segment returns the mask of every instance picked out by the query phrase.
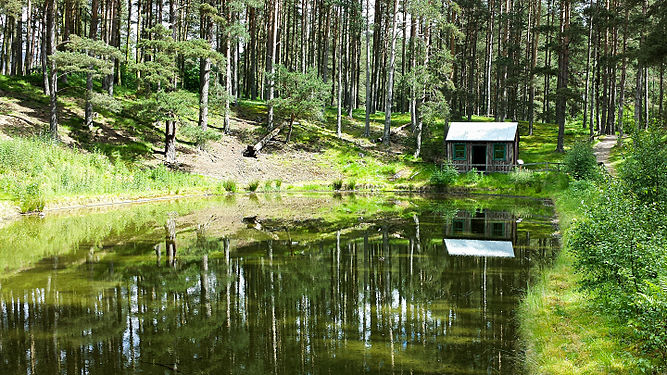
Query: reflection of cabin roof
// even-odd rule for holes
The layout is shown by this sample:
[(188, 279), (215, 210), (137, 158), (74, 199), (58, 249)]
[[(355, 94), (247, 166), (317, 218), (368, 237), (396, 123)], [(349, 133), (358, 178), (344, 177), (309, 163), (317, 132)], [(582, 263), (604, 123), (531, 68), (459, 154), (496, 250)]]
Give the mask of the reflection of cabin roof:
[(446, 239), (444, 240), (448, 255), (459, 256), (495, 257), (514, 257), (514, 251), (512, 242), (508, 241), (492, 241), (470, 240)]
[(446, 141), (508, 141), (506, 142), (514, 141), (517, 131), (518, 123), (514, 122), (452, 122), (448, 131)]

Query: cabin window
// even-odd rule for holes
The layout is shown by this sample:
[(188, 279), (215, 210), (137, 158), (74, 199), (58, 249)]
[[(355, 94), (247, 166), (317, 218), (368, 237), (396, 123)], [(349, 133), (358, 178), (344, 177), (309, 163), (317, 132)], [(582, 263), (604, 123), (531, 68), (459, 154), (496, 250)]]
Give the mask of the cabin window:
[(465, 223), (463, 219), (455, 219), (452, 221), (453, 231), (455, 233), (463, 233), (464, 231), (464, 225)]
[(504, 236), (505, 232), (505, 223), (499, 222), (501, 223), (492, 223), (492, 235), (496, 237), (499, 237)]
[(497, 143), (493, 145), (493, 160), (502, 160), (502, 161), (506, 160), (506, 145), (501, 143)]
[(455, 143), (453, 146), (453, 160), (466, 160), (466, 145), (463, 143)]

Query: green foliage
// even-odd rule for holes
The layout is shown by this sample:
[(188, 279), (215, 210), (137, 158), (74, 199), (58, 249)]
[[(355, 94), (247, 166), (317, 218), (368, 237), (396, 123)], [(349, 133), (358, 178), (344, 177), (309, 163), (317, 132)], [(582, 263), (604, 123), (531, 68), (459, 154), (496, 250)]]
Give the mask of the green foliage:
[(636, 314), (630, 319), (630, 323), (634, 328), (636, 333), (640, 340), (640, 345), (644, 351), (662, 359), (662, 362), (667, 365), (667, 276), (663, 275), (657, 280), (653, 281), (646, 281), (642, 291), (638, 295), (635, 300)]
[(280, 190), (282, 185), (282, 181), (281, 179), (277, 179), (276, 181), (275, 179), (275, 186), (277, 190)]
[(270, 102), (274, 107), (276, 115), (283, 120), (292, 122), (301, 119), (321, 119), (325, 102), (329, 94), (329, 85), (323, 82), (315, 70), (310, 70), (305, 74), (298, 72), (290, 72), (284, 65), (277, 65), (275, 74), (268, 78), (275, 80), (275, 88), (279, 96)]
[(191, 119), (196, 117), (197, 113), (196, 110), (198, 101), (196, 95), (187, 91), (179, 90), (166, 92), (161, 90), (155, 93), (149, 97), (140, 101), (138, 111), (139, 116), (154, 121), (161, 121), (172, 120), (181, 123), (185, 123), (192, 122)]
[(41, 189), (39, 184), (35, 182), (30, 184), (26, 186), (24, 190), (20, 191), (18, 196), (19, 202), (19, 210), (23, 213), (42, 211), (45, 205), (45, 200), (44, 195)]
[(567, 247), (575, 254), (575, 266), (581, 276), (581, 286), (592, 294), (605, 310), (633, 327), (637, 338), (647, 354), (662, 358), (663, 365), (667, 365), (667, 334), (656, 333), (657, 328), (664, 327), (667, 314), (667, 295), (663, 284), (667, 276), (667, 226), (662, 215), (651, 204), (647, 204), (629, 194), (622, 183), (610, 181), (608, 186), (590, 193), (579, 201), (584, 210), (580, 220), (576, 221), (568, 233)]
[(586, 142), (578, 142), (573, 145), (572, 149), (567, 152), (564, 159), (565, 171), (577, 180), (584, 179), (595, 179), (599, 174), (599, 169), (597, 165), (597, 161), (590, 143)]
[(431, 175), (430, 182), (431, 185), (439, 188), (443, 188), (447, 187), (451, 185), (456, 181), (458, 177), (458, 173), (450, 162), (444, 164), (440, 169), (436, 171)]
[(99, 40), (93, 40), (85, 37), (81, 37), (75, 34), (71, 34), (69, 40), (64, 44), (65, 49), (56, 51), (52, 56), (60, 73), (89, 73), (96, 77), (111, 74), (113, 70), (114, 59), (124, 61), (124, 54), (118, 49), (109, 45), (103, 41)]
[(333, 181), (331, 185), (333, 189), (334, 190), (339, 191), (337, 190), (341, 190), (344, 184), (342, 179), (337, 179)]
[(656, 131), (646, 132), (647, 133), (639, 132), (633, 136), (633, 144), (630, 148), (625, 161), (621, 166), (619, 171), (621, 177), (631, 192), (635, 195), (642, 201), (647, 203), (656, 202), (667, 202), (667, 143), (663, 132)]
[(251, 181), (247, 187), (247, 190), (251, 192), (255, 192), (258, 188), (260, 184), (261, 183), (257, 180), (253, 180), (255, 181)]
[(181, 128), (181, 132), (184, 136), (193, 141), (201, 148), (205, 147), (207, 143), (220, 140), (222, 136), (220, 133), (212, 129), (208, 128), (206, 130), (202, 130), (199, 126), (187, 124)]
[(512, 171), (509, 175), (511, 181), (516, 187), (520, 188), (524, 188), (530, 186), (535, 180), (535, 173), (529, 170), (524, 169), (520, 170), (519, 169)]
[(352, 179), (349, 179), (345, 187), (346, 190), (353, 191), (356, 189), (357, 185), (357, 184), (356, 180)]
[(237, 185), (235, 181), (231, 180), (225, 180), (222, 184), (223, 187), (225, 191), (232, 193), (237, 191)]
[(19, 205), (23, 212), (41, 210), (50, 199), (64, 196), (101, 195), (135, 193), (158, 194), (188, 188), (208, 186), (208, 182), (200, 177), (183, 173), (173, 172), (162, 166), (150, 169), (142, 169), (132, 168), (121, 162), (119, 156), (113, 163), (104, 155), (97, 153), (84, 153), (41, 138), (28, 139), (17, 138), (9, 140), (0, 140), (0, 190), (10, 195)]

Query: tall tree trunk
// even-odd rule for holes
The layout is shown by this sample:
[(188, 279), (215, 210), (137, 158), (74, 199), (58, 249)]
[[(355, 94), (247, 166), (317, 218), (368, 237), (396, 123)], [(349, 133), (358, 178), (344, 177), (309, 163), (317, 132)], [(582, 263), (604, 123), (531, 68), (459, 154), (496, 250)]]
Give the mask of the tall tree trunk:
[(272, 0), (270, 4), (271, 8), (270, 16), (271, 18), (270, 22), (272, 26), (269, 29), (270, 37), (268, 38), (267, 51), (267, 57), (266, 70), (269, 75), (267, 81), (266, 100), (269, 102), (267, 118), (267, 124), (270, 131), (274, 126), (274, 110), (273, 105), (271, 102), (274, 96), (275, 87), (274, 86), (274, 81), (276, 53), (276, 44), (278, 31), (279, 7), (279, 0)]
[(541, 17), (541, 8), (542, 0), (535, 0), (537, 7), (535, 11), (533, 32), (531, 54), (530, 82), (529, 103), (529, 135), (533, 135), (533, 129), (535, 113), (535, 90), (536, 92), (535, 83), (535, 71), (537, 64), (537, 53), (538, 49), (540, 32), (539, 32)]
[[(208, 124), (208, 111), (210, 82), (211, 66), (211, 61), (209, 57), (200, 58), (199, 103), (199, 112), (198, 125), (202, 131), (206, 131)], [(202, 14), (201, 19), (201, 37), (210, 45), (213, 38), (213, 28), (210, 14)]]
[(176, 126), (174, 120), (165, 120), (165, 163), (170, 166), (176, 164), (176, 151), (175, 142)]
[(369, 0), (365, 0), (366, 2), (366, 101), (365, 105), (366, 109), (365, 114), (365, 123), (364, 134), (366, 137), (370, 137), (370, 115), (372, 103), (371, 86), (371, 71), (370, 60), (371, 56), (370, 49), (370, 20), (368, 19), (370, 14), (369, 11)]
[(561, 20), (560, 25), (560, 33), (559, 37), (560, 41), (559, 66), (557, 97), (557, 110), (556, 117), (559, 128), (556, 152), (564, 152), (564, 135), (566, 115), (566, 108), (569, 67), (569, 39), (570, 17), (570, 0), (561, 0), (561, 5), (560, 16)]
[(589, 19), (588, 31), (587, 52), (587, 56), (585, 72), (585, 89), (584, 94), (583, 113), (582, 128), (585, 129), (587, 128), (587, 119), (589, 96), (589, 82), (590, 70), (591, 48), (593, 29), (593, 23), (594, 19), (593, 14), (593, 0), (591, 0), (589, 6), (589, 11), (591, 12), (591, 16)]
[(487, 116), (491, 116), (491, 87), (492, 77), (493, 55), (493, 43), (495, 12), (494, 4), (494, 0), (489, 0), (489, 7), (490, 17), (488, 22), (487, 35), (486, 58), (486, 67), (485, 74), (486, 78), (485, 89), (486, 111), (485, 111)]
[[(86, 79), (86, 92), (85, 115), (85, 124), (89, 131), (93, 131), (93, 108), (91, 99), (93, 92), (93, 77), (92, 72), (88, 72)], [(92, 0), (91, 13), (89, 36), (90, 39), (94, 40), (97, 38), (98, 12), (99, 4), (98, 0)], [(92, 69), (92, 66), (88, 68)]]
[[(344, 42), (343, 33), (343, 25), (340, 25), (337, 29), (338, 45), (338, 49), (337, 53), (339, 59), (337, 77), (337, 137), (342, 139), (342, 104), (343, 84), (342, 80), (343, 60), (343, 54), (342, 47)], [(339, 4), (339, 22), (343, 22), (343, 6)]]
[(618, 102), (618, 109), (617, 128), (619, 132), (619, 136), (618, 140), (619, 144), (624, 134), (623, 122), (624, 122), (623, 116), (624, 110), (624, 99), (626, 78), (627, 64), (627, 58), (626, 54), (627, 50), (628, 26), (629, 22), (629, 15), (630, 5), (625, 3), (625, 13), (623, 37), (622, 56), (622, 68)]
[(385, 120), (383, 142), (387, 147), (390, 143), (390, 138), (391, 118), (393, 95), (394, 74), (395, 66), (395, 54), (397, 33), (398, 11), (398, 0), (394, 0), (394, 8), (393, 6), (394, 14), (392, 23), (391, 38), (391, 45), (389, 53), (390, 53), (390, 58), (387, 75), (387, 87), (385, 107)]
[(49, 86), (50, 108), (50, 133), (53, 139), (59, 139), (58, 130), (57, 105), (57, 77), (57, 68), (55, 60), (52, 57), (56, 50), (56, 33), (57, 11), (57, 0), (46, 0), (45, 4), (47, 15), (47, 43), (48, 49), (47, 53), (49, 62)]

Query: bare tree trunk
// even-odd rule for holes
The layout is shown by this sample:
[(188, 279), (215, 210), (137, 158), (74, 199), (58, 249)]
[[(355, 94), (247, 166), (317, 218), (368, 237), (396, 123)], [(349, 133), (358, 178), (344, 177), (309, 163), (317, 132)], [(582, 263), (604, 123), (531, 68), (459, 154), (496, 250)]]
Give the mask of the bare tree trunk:
[(387, 89), (385, 107), (385, 120), (383, 142), (387, 147), (390, 143), (391, 114), (392, 108), (395, 61), (395, 54), (397, 33), (398, 11), (398, 0), (394, 0), (394, 6), (393, 8), (394, 12), (392, 24), (390, 54), (390, 58), (387, 75)]
[(176, 165), (176, 157), (175, 138), (176, 128), (174, 120), (165, 120), (165, 163), (168, 165)]
[[(85, 115), (85, 124), (89, 131), (93, 131), (93, 108), (91, 99), (93, 92), (93, 77), (92, 72), (88, 72), (86, 79), (86, 92)], [(98, 15), (98, 9), (99, 5), (98, 0), (92, 0), (90, 25), (89, 36), (90, 39), (95, 40), (97, 37)], [(88, 68), (92, 69), (92, 66)]]
[[(337, 28), (338, 36), (338, 50), (337, 50), (339, 62), (338, 64), (337, 79), (337, 86), (338, 84), (337, 93), (337, 137), (342, 139), (342, 96), (343, 92), (342, 81), (343, 59), (343, 55), (342, 46), (344, 42), (343, 33), (343, 26), (342, 24)], [(343, 22), (343, 9), (342, 5), (339, 5), (339, 22)]]
[[(57, 105), (57, 68), (54, 58), (49, 58), (49, 77), (48, 81), (49, 85), (50, 109), (50, 133), (53, 139), (59, 139), (58, 130)], [(48, 56), (51, 57), (55, 52), (56, 44), (57, 0), (47, 0), (45, 4), (47, 15), (47, 36)]]
[(622, 51), (623, 59), (622, 66), (621, 79), (619, 91), (618, 108), (617, 129), (618, 127), (619, 135), (618, 142), (620, 143), (622, 138), (624, 134), (623, 122), (624, 104), (625, 84), (626, 80), (627, 62), (627, 55), (626, 57), (628, 30), (630, 5), (625, 4), (625, 12), (624, 31)]
[[(209, 102), (210, 79), (211, 69), (211, 61), (209, 57), (200, 58), (200, 69), (199, 100), (199, 109), (198, 126), (202, 131), (206, 131), (208, 126), (208, 114), (209, 110), (208, 106)], [(213, 26), (211, 20), (211, 16), (208, 14), (202, 14), (200, 22), (201, 24), (201, 37), (207, 41), (208, 45), (212, 44), (213, 34)], [(228, 65), (229, 61), (226, 62)]]
[(367, 137), (370, 137), (370, 117), (372, 96), (371, 95), (371, 70), (370, 61), (371, 57), (370, 48), (370, 33), (369, 6), (369, 0), (366, 0), (366, 101), (365, 106), (366, 106), (364, 135)]
[(589, 80), (590, 70), (591, 48), (593, 28), (593, 17), (592, 13), (593, 5), (593, 0), (590, 1), (589, 9), (591, 13), (591, 16), (589, 20), (589, 27), (587, 47), (587, 58), (586, 62), (585, 83), (584, 99), (583, 108), (583, 113), (582, 128), (585, 129), (587, 128), (587, 119), (589, 96)]
[[(225, 104), (225, 109), (223, 125), (224, 131), (227, 134), (230, 130), (230, 101), (233, 95), (232, 84), (232, 77), (231, 62), (232, 64), (231, 53), (232, 39), (228, 30), (226, 33), (226, 50), (225, 48), (226, 54), (225, 73), (226, 80), (225, 87), (226, 91)], [(227, 18), (231, 25), (231, 9), (227, 8)]]
[(266, 70), (269, 75), (267, 82), (267, 87), (266, 100), (269, 102), (267, 118), (268, 129), (271, 130), (274, 126), (274, 109), (271, 102), (274, 97), (274, 93), (275, 89), (274, 84), (275, 65), (276, 53), (276, 45), (278, 29), (279, 9), (279, 0), (272, 0), (271, 7), (272, 7), (271, 18), (272, 27), (270, 29), (270, 38), (268, 38), (269, 43), (267, 46), (267, 62)]
[(560, 33), (559, 37), (560, 41), (559, 68), (557, 95), (557, 110), (556, 117), (559, 128), (556, 152), (564, 152), (564, 135), (566, 115), (566, 109), (567, 97), (565, 91), (567, 90), (568, 82), (569, 56), (569, 38), (570, 16), (570, 0), (561, 0), (560, 19), (561, 17)]
[(494, 0), (489, 0), (489, 6), (490, 18), (487, 31), (486, 64), (486, 79), (485, 88), (486, 110), (486, 115), (489, 116), (491, 115), (491, 85), (492, 77), (493, 53), (493, 41), (494, 17), (495, 13), (494, 4)]
[(530, 84), (529, 101), (529, 135), (533, 135), (534, 116), (535, 108), (534, 102), (535, 98), (535, 71), (537, 64), (537, 53), (539, 42), (539, 38), (540, 32), (539, 32), (541, 17), (541, 0), (536, 0), (537, 7), (534, 18), (535, 22), (533, 32), (533, 36), (531, 52)]

